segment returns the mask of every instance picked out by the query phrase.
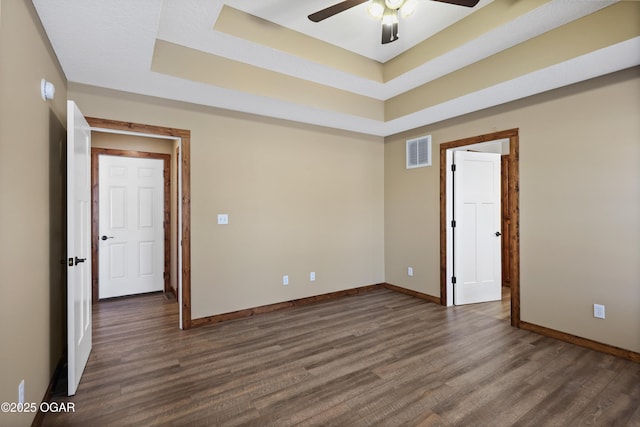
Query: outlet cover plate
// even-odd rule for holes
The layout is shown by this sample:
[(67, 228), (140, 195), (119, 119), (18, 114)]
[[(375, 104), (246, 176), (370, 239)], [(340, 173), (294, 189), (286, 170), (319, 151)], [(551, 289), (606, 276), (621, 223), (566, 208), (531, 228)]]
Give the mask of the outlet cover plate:
[(605, 306), (600, 304), (594, 304), (593, 306), (594, 314), (593, 314), (595, 318), (605, 319)]

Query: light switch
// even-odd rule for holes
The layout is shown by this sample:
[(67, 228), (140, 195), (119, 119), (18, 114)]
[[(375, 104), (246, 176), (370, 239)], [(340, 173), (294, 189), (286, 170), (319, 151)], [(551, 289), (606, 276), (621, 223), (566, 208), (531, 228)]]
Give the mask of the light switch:
[(228, 214), (218, 214), (218, 224), (223, 225), (229, 224), (228, 223)]

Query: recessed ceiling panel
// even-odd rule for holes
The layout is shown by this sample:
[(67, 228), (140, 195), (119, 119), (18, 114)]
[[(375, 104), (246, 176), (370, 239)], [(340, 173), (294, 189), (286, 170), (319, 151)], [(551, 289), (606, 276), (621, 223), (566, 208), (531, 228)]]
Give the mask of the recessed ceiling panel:
[(338, 2), (338, 0), (309, 0), (301, 1), (267, 0), (262, 1), (248, 0), (224, 0), (225, 4), (253, 15), (348, 50), (368, 58), (381, 62), (385, 62), (398, 55), (456, 22), (490, 4), (494, 0), (482, 0), (473, 8), (459, 6), (428, 0), (418, 0), (416, 11), (409, 17), (399, 17), (399, 40), (383, 45), (381, 43), (381, 22), (371, 17), (367, 11), (368, 1), (362, 4), (317, 23), (311, 22), (306, 16)]
[[(365, 3), (316, 24), (308, 20), (306, 16), (339, 1), (331, 0), (32, 0), (40, 19), (69, 83), (139, 94), (376, 135), (389, 135), (640, 64), (640, 2), (609, 0), (483, 0), (473, 9), (426, 0), (418, 0), (418, 10), (409, 18), (400, 20), (399, 41), (384, 45), (380, 44), (380, 22), (369, 18)], [(571, 23), (586, 17), (593, 23), (573, 32)], [(234, 10), (236, 21), (226, 19), (224, 10)], [(185, 57), (186, 61), (170, 62), (174, 56)], [(565, 37), (545, 36), (557, 30)], [(233, 27), (241, 21), (243, 28)]]

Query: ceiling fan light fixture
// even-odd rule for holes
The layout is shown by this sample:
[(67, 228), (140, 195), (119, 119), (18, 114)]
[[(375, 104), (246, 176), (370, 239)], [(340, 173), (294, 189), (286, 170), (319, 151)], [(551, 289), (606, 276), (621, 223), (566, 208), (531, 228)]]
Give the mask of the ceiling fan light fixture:
[[(416, 0), (344, 0), (307, 16), (313, 22), (319, 22), (355, 7), (368, 2), (368, 12), (373, 17), (381, 20), (382, 34), (381, 41), (383, 45), (398, 40), (399, 12), (404, 17), (411, 15), (416, 10)], [(434, 0), (441, 2), (460, 6), (473, 7), (481, 0)]]
[(385, 7), (384, 0), (372, 0), (369, 5), (368, 8), (368, 12), (373, 18), (378, 19), (382, 19), (383, 16), (385, 11)]
[(390, 9), (386, 9), (386, 10), (382, 18), (382, 25), (391, 26), (398, 23), (398, 17), (397, 10)]
[(400, 8), (403, 4), (406, 1), (404, 0), (385, 0), (385, 4), (389, 9), (396, 10)]

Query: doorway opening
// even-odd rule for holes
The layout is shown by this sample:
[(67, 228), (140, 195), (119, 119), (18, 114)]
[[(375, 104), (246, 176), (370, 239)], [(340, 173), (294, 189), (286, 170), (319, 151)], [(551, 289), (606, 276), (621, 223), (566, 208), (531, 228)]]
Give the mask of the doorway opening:
[[(92, 132), (130, 135), (138, 137), (153, 138), (157, 141), (162, 139), (175, 141), (175, 147), (171, 147), (169, 154), (179, 147), (180, 158), (175, 162), (165, 161), (168, 171), (170, 162), (178, 166), (175, 175), (176, 187), (174, 204), (165, 198), (165, 206), (176, 205), (175, 233), (177, 239), (173, 239), (174, 235), (166, 227), (164, 236), (165, 244), (165, 275), (173, 270), (175, 277), (176, 295), (180, 310), (179, 321), (181, 329), (189, 329), (191, 325), (190, 246), (190, 131), (177, 129), (96, 118), (87, 117), (86, 121), (90, 124)], [(99, 235), (98, 220), (95, 216), (92, 220), (92, 286), (94, 303), (98, 300), (99, 273), (98, 264), (98, 243)], [(93, 212), (97, 213), (97, 207), (98, 189), (95, 181), (92, 185)], [(121, 150), (116, 154), (132, 157), (138, 156), (135, 150)], [(176, 255), (173, 269), (168, 266), (171, 262), (171, 241), (175, 242), (174, 248)], [(171, 277), (164, 277), (165, 292), (170, 289)], [(97, 158), (101, 150), (97, 148), (91, 159)], [(97, 172), (97, 160), (96, 165), (92, 165), (92, 171)], [(172, 208), (165, 207), (165, 217)]]
[[(171, 154), (153, 151), (136, 151), (141, 148), (153, 150), (156, 145), (165, 152), (173, 152), (173, 144), (179, 144), (178, 140), (157, 140), (145, 137), (140, 137), (93, 131), (92, 136), (91, 165), (92, 193), (92, 255), (98, 270), (92, 268), (92, 300), (94, 304), (105, 298), (134, 295), (147, 292), (162, 291), (166, 298), (170, 293), (177, 301), (177, 263), (178, 259), (177, 240), (172, 231), (178, 227), (177, 210), (172, 209), (171, 198), (177, 199), (177, 174), (171, 170)], [(110, 146), (121, 146), (137, 150), (106, 148)], [(132, 246), (133, 241), (140, 243)]]
[(502, 182), (507, 184), (505, 191), (502, 196), (503, 206), (501, 232), (503, 236), (503, 241), (507, 239), (506, 250), (503, 245), (502, 263), (503, 267), (502, 279), (503, 285), (508, 283), (510, 294), (511, 325), (519, 328), (520, 318), (519, 263), (519, 149), (518, 128), (449, 142), (440, 144), (440, 272), (441, 305), (452, 305), (453, 294), (452, 265), (450, 257), (452, 240), (448, 225), (450, 224), (447, 207), (451, 202), (450, 197), (452, 186), (447, 165), (454, 149), (470, 149), (472, 145), (480, 144), (504, 140), (503, 162), (507, 162), (508, 167), (502, 169)]

